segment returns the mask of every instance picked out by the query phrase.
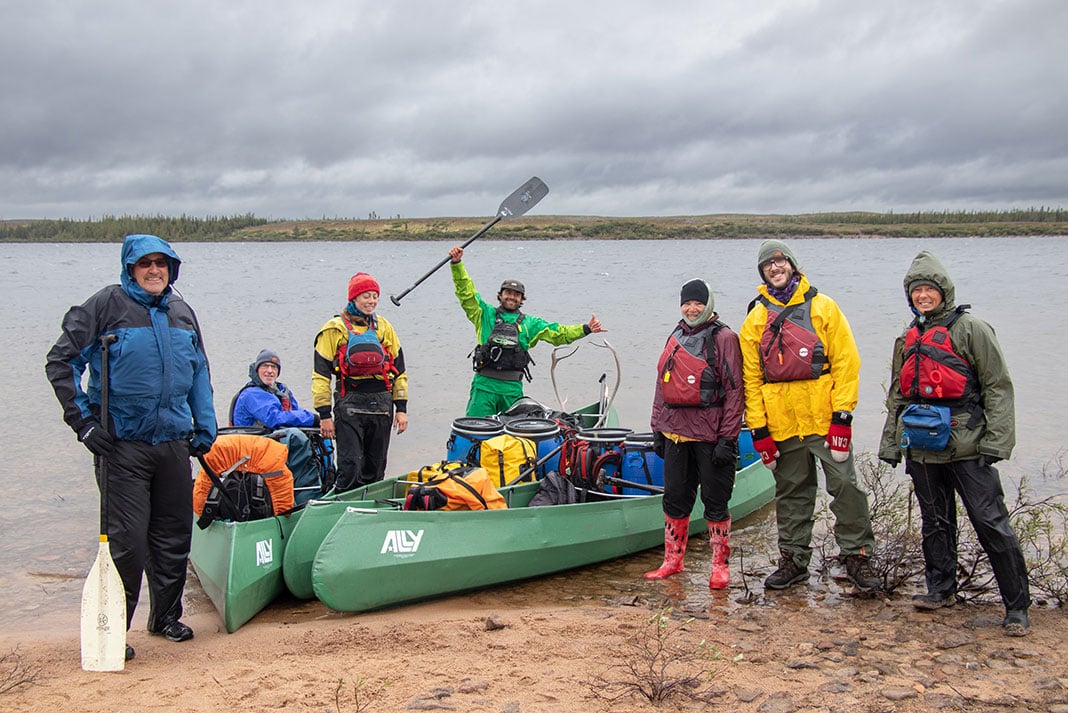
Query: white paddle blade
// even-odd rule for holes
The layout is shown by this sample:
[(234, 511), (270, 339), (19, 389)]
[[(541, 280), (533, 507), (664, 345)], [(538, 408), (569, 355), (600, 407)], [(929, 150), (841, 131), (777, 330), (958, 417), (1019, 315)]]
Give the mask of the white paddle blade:
[(111, 557), (109, 543), (101, 540), (97, 556), (83, 588), (81, 608), (81, 664), (84, 671), (120, 671), (124, 669), (126, 640), (126, 608), (124, 586)]

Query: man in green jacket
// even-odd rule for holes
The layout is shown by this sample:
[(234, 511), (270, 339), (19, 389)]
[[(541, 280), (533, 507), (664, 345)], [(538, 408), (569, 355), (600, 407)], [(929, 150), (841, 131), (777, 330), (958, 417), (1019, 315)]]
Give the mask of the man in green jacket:
[(523, 396), (522, 378), (529, 380), (529, 350), (541, 340), (556, 346), (569, 344), (589, 334), (606, 331), (594, 314), (587, 324), (563, 325), (523, 313), (520, 309), (525, 300), (525, 286), (517, 280), (510, 279), (503, 282), (497, 296), (499, 303), (496, 307), (482, 299), (462, 262), (463, 248), (456, 246), (450, 251), (451, 269), (456, 295), (466, 315), (475, 327), (478, 343), (473, 353), (473, 367), (476, 372), (472, 382), (466, 413), (467, 417), (484, 417), (503, 412)]
[(965, 311), (970, 305), (955, 305), (955, 286), (937, 257), (923, 250), (914, 259), (904, 278), (905, 298), (916, 319), (895, 342), (885, 424), (878, 457), (894, 467), (904, 457), (920, 507), (927, 593), (912, 597), (915, 608), (929, 610), (955, 605), (957, 588), (957, 531), (955, 494), (959, 494), (993, 570), (1006, 610), (1003, 626), (1007, 635), (1020, 636), (1028, 634), (1029, 583), (1026, 565), (1017, 536), (1011, 526), (998, 473), (992, 464), (1010, 457), (1015, 443), (1014, 389), (1004, 357), (991, 326)]

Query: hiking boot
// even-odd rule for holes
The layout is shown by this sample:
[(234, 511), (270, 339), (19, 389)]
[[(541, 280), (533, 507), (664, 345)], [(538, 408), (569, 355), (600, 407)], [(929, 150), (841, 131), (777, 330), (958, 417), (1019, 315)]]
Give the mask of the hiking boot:
[(916, 609), (925, 610), (935, 610), (954, 606), (956, 602), (956, 597), (955, 593), (943, 596), (936, 594), (928, 593), (926, 594), (917, 594), (912, 596), (912, 604)]
[(809, 575), (808, 570), (797, 565), (792, 558), (784, 554), (781, 555), (777, 569), (770, 575), (765, 580), (764, 584), (766, 588), (777, 590), (787, 589), (795, 584), (807, 579)]
[(1007, 612), (1003, 622), (1004, 633), (1008, 636), (1020, 637), (1028, 635), (1030, 631), (1030, 627), (1028, 614), (1026, 610), (1011, 610)]
[(135, 651), (133, 647), (127, 644), (125, 647), (125, 661), (131, 661), (135, 656)]
[(846, 570), (849, 578), (859, 591), (866, 593), (873, 592), (882, 588), (882, 581), (871, 569), (869, 556), (857, 554), (847, 556), (845, 560)]
[(172, 642), (183, 642), (194, 638), (194, 632), (190, 627), (179, 621), (176, 621), (164, 626), (161, 630), (150, 632), (156, 635), (160, 635)]

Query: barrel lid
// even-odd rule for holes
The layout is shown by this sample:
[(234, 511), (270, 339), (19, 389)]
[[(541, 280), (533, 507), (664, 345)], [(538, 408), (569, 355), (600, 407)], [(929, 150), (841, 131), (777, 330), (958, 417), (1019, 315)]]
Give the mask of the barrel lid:
[(593, 428), (591, 429), (583, 429), (578, 432), (578, 438), (592, 443), (621, 443), (628, 435), (632, 433), (632, 429), (620, 428)]
[(511, 435), (522, 436), (551, 436), (559, 434), (560, 430), (559, 424), (552, 419), (538, 418), (520, 418), (510, 420), (504, 424), (504, 432)]
[(503, 424), (495, 419), (476, 417), (462, 417), (454, 420), (452, 426), (453, 431), (462, 434), (476, 434), (481, 435), (488, 434), (497, 435), (503, 432)]

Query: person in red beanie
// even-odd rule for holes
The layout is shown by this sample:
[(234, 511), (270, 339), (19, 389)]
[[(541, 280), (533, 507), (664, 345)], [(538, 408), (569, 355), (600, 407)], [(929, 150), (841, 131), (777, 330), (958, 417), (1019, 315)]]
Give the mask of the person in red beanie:
[(312, 383), (313, 408), (319, 413), (322, 437), (335, 439), (337, 454), (337, 475), (335, 490), (339, 492), (355, 488), (384, 478), (391, 428), (399, 434), (407, 429), (408, 384), (402, 348), (393, 326), (375, 312), (380, 296), (380, 285), (372, 275), (359, 271), (349, 280), (348, 301), (343, 310), (323, 325), (316, 336)]

